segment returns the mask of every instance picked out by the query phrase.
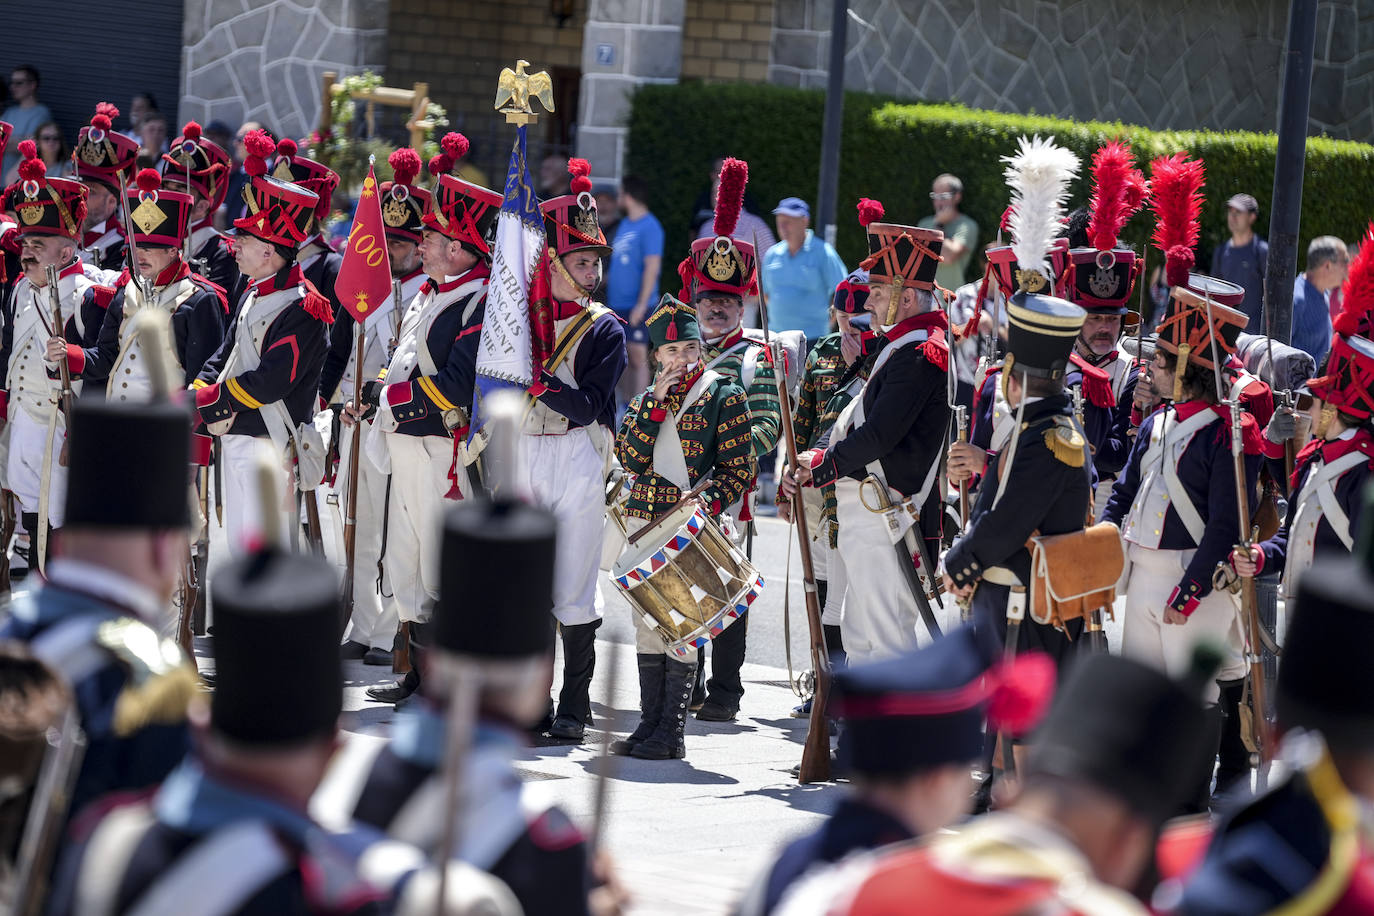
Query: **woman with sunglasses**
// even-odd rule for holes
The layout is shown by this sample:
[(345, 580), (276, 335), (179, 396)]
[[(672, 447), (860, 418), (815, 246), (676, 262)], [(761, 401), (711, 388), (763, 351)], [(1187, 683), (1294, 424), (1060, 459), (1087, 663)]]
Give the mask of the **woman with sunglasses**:
[[(48, 121), (39, 127), (34, 136), (37, 146), (38, 154), (45, 164), (48, 176), (63, 177), (69, 176), (75, 170), (71, 158), (71, 150), (67, 143), (60, 127), (55, 121)], [(18, 180), (17, 163), (4, 176), (0, 184), (6, 187)]]
[(10, 124), (14, 129), (0, 171), (7, 173), (16, 167), (20, 157), (17, 150), (18, 142), (36, 137), (38, 126), (53, 120), (49, 109), (38, 100), (39, 74), (33, 66), (25, 64), (12, 68), (7, 85), (12, 102), (0, 115), (0, 119)]

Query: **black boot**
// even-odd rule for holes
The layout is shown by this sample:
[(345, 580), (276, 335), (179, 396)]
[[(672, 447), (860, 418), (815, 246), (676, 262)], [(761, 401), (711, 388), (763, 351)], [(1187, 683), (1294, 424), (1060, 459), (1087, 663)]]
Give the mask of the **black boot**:
[(633, 749), (630, 755), (638, 758), (656, 760), (685, 758), (684, 734), (696, 665), (665, 657), (664, 693), (660, 721), (653, 734)]
[(1218, 681), (1220, 692), (1219, 706), (1225, 717), (1221, 737), (1216, 783), (1218, 793), (1226, 792), (1239, 779), (1244, 779), (1248, 788), (1250, 768), (1250, 752), (1243, 742), (1240, 717), (1240, 707), (1244, 692), (1244, 678), (1234, 680)]
[(637, 746), (654, 734), (662, 718), (665, 669), (666, 656), (661, 653), (637, 654), (637, 661), (641, 699), (640, 703), (641, 717), (636, 729), (624, 739), (612, 741), (608, 749), (612, 755), (630, 755)]
[(1208, 813), (1211, 799), (1212, 778), (1223, 729), (1223, 712), (1219, 706), (1209, 706), (1204, 711), (1206, 718), (1206, 730), (1199, 745), (1202, 759), (1198, 763), (1197, 770), (1196, 785), (1190, 797), (1186, 799), (1179, 814), (1188, 815)]
[(841, 629), (839, 625), (822, 625), (823, 635), (830, 661), (832, 671), (844, 667), (847, 661), (847, 656), (843, 647), (841, 635)]
[(698, 648), (696, 652), (696, 664), (693, 689), (689, 707), (692, 712), (699, 710), (706, 701), (705, 673), (706, 665), (706, 655), (704, 649)]

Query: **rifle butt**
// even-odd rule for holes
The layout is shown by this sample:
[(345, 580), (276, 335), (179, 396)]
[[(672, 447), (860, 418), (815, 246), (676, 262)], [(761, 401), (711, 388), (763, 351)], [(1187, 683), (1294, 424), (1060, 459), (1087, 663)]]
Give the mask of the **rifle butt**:
[(410, 622), (401, 622), (393, 652), (393, 673), (405, 673), (411, 670), (412, 666), (410, 651)]

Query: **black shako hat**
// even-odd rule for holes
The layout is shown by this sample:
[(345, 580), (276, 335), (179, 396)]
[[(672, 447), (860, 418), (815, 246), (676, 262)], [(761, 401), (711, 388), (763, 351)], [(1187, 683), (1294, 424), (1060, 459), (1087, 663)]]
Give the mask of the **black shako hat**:
[(192, 416), (188, 406), (169, 403), (134, 403), (75, 399), (68, 436), (68, 468), (65, 510), (66, 525), (118, 529), (184, 529), (190, 526), (190, 501), (188, 489)]
[(1008, 365), (1013, 371), (1047, 379), (1059, 379), (1064, 376), (1074, 343), (1086, 319), (1086, 310), (1072, 303), (1057, 297), (1021, 291), (1013, 295), (1008, 302)]
[(1076, 663), (1034, 744), (1028, 762), (1029, 776), (1046, 775), (1093, 786), (1123, 801), (1129, 808), (1157, 825), (1177, 813), (1184, 800), (1195, 790), (1208, 720), (1201, 701), (1203, 686), (1214, 677), (1220, 655), (1213, 649), (1200, 647), (1194, 651), (1193, 670), (1186, 680), (1175, 680), (1156, 669), (1122, 656), (1093, 655)]
[(340, 607), (339, 579), (334, 567), (319, 557), (287, 553), (273, 546), (227, 563), (213, 578), (210, 586), (215, 618), (216, 685), (210, 709), (213, 729), (238, 743), (253, 745), (291, 745), (333, 733), (342, 708), (342, 670), (338, 646)]
[(999, 662), (1000, 650), (990, 632), (963, 626), (924, 648), (878, 663), (850, 667), (834, 673), (831, 712), (846, 721), (838, 743), (841, 763), (856, 772), (876, 776), (900, 776), (977, 759), (984, 748), (984, 721), (991, 719), (991, 728), (1019, 735), (1031, 730), (1049, 706), (1055, 679), (1053, 663), (1041, 652), (1024, 653), (1007, 665)]
[(1374, 644), (1374, 529), (1374, 492), (1365, 489), (1361, 531), (1353, 555), (1318, 559), (1299, 580), (1278, 675), (1275, 701), (1278, 721), (1285, 728), (1300, 727), (1321, 732), (1329, 744), (1338, 749), (1366, 753), (1374, 749), (1374, 666), (1369, 663), (1369, 647)]
[(494, 661), (512, 661), (552, 652), (554, 636), (552, 612), (556, 522), (549, 511), (519, 502), (500, 499), (494, 501), (470, 500), (450, 509), (445, 516), (440, 556), (441, 567), (439, 595), (433, 615), (433, 640), (437, 651)]

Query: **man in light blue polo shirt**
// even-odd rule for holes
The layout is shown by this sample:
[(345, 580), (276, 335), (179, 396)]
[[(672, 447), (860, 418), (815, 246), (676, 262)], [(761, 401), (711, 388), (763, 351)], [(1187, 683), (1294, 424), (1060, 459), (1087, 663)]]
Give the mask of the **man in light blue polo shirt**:
[(801, 330), (811, 342), (829, 332), (829, 308), (835, 288), (848, 272), (832, 245), (816, 237), (809, 227), (810, 211), (806, 202), (796, 197), (782, 199), (774, 211), (778, 236), (781, 240), (767, 250), (762, 263), (762, 282), (767, 296), (770, 330)]

